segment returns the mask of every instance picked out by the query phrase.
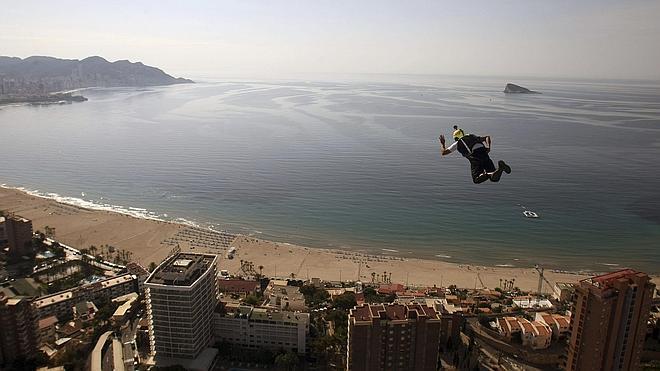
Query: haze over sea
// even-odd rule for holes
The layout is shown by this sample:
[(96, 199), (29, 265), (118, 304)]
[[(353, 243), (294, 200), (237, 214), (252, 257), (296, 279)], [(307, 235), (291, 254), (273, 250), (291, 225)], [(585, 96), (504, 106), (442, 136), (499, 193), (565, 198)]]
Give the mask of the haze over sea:
[[(537, 264), (559, 269), (605, 271), (628, 265), (652, 273), (660, 273), (660, 83), (520, 80), (512, 81), (543, 93), (532, 95), (506, 95), (502, 93), (506, 81), (501, 79), (424, 76), (357, 76), (333, 81), (224, 81), (139, 89), (124, 88), (83, 90), (88, 102), (68, 105), (0, 107), (0, 183), (56, 196), (70, 197), (69, 202), (115, 205), (172, 221), (181, 218), (203, 225), (275, 240), (317, 247), (331, 247), (474, 264), (525, 266)], [(452, 124), (458, 124), (466, 131), (493, 137), (493, 160), (505, 159), (514, 169), (498, 183), (472, 184), (467, 160), (456, 154), (441, 158), (437, 139), (440, 133), (450, 136)], [(528, 219), (521, 214), (525, 207), (540, 214), (540, 219)]]

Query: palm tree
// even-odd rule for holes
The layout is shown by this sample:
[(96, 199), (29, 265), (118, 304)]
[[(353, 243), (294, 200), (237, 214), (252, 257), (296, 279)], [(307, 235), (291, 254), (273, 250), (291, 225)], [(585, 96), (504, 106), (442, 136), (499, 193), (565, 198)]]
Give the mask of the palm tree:
[(89, 253), (94, 256), (96, 257), (97, 250), (98, 250), (96, 246), (95, 245), (91, 245), (89, 248)]

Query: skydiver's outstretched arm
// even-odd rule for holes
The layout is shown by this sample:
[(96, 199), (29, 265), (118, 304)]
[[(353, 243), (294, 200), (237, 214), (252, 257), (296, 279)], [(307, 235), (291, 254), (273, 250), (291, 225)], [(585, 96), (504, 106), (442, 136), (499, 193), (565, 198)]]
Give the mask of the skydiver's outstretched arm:
[(446, 148), (445, 139), (444, 135), (440, 135), (439, 139), (441, 144), (441, 155), (443, 156), (447, 155), (451, 153), (451, 151)]

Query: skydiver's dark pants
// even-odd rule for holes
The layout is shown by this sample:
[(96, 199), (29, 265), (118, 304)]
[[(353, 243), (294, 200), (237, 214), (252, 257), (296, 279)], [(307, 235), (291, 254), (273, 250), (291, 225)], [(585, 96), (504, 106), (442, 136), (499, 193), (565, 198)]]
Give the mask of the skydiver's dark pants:
[(478, 177), (485, 172), (494, 172), (496, 168), (493, 162), (490, 158), (486, 149), (484, 148), (477, 148), (471, 155), (467, 157), (470, 162), (471, 166), (471, 175), (474, 183), (480, 183), (489, 179), (486, 177)]

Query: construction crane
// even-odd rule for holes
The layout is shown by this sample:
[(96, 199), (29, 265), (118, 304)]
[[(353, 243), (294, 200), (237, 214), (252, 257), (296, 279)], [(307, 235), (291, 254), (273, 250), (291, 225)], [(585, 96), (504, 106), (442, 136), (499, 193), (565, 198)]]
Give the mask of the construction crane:
[(540, 266), (538, 264), (534, 267), (539, 274), (538, 287), (537, 291), (537, 295), (539, 298), (542, 294), (542, 289), (544, 278), (544, 268)]
[(552, 285), (552, 284), (544, 275), (544, 268), (537, 264), (535, 267), (534, 267), (539, 274), (539, 279), (538, 284), (537, 295), (539, 298), (542, 294), (542, 289), (544, 280), (555, 294), (557, 289)]
[[(481, 288), (486, 288), (486, 286), (483, 281), (482, 278), (481, 278), (479, 273), (477, 273), (477, 278), (481, 284)], [(475, 290), (476, 288), (476, 281), (475, 283)]]

